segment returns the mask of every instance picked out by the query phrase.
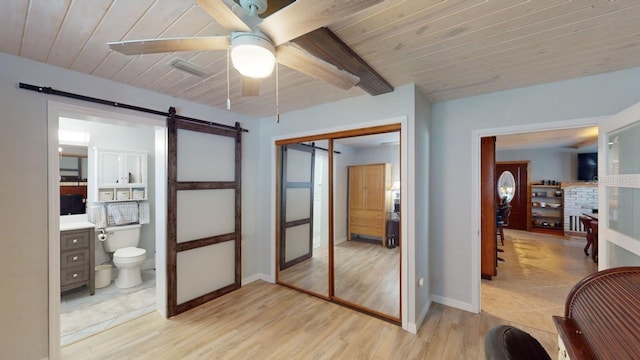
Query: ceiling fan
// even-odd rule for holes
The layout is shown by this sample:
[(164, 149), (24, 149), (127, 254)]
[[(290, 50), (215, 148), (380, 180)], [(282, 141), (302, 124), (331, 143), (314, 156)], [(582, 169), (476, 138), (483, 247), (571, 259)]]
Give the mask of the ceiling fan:
[(239, 0), (239, 5), (231, 0), (196, 0), (200, 7), (225, 29), (229, 31), (231, 35), (215, 36), (167, 38), (123, 41), (107, 43), (111, 49), (126, 55), (134, 55), (169, 52), (188, 51), (220, 50), (229, 51), (233, 66), (242, 76), (242, 96), (254, 96), (259, 94), (260, 79), (267, 77), (272, 73), (276, 62), (310, 76), (346, 90), (358, 84), (360, 78), (310, 54), (288, 42), (291, 40), (384, 1), (385, 0), (298, 0), (263, 19), (259, 17), (267, 8), (267, 0)]

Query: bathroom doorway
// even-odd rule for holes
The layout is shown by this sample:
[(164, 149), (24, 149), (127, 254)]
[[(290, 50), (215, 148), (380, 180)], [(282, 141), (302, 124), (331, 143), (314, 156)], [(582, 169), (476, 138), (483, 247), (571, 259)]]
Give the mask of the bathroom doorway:
[[(64, 346), (147, 313), (157, 311), (166, 314), (165, 256), (166, 232), (164, 221), (166, 210), (166, 131), (165, 121), (50, 102), (49, 113), (50, 142), (49, 155), (50, 213), (59, 214), (59, 227), (49, 229), (50, 247), (50, 342)], [(113, 252), (106, 252), (102, 242), (98, 239), (99, 229), (90, 230), (96, 234), (88, 241), (93, 242), (92, 250), (85, 249), (95, 267), (95, 273), (80, 276), (92, 277), (85, 286), (69, 286), (66, 272), (60, 269), (68, 265), (64, 247), (57, 232), (68, 228), (69, 222), (89, 221), (93, 209), (104, 205), (97, 189), (97, 150), (107, 148), (122, 151), (138, 151), (146, 154), (146, 190), (142, 200), (132, 197), (128, 204), (145, 204), (148, 220), (143, 222), (140, 217), (140, 239), (137, 247), (146, 251), (146, 257), (140, 266), (141, 283), (125, 288), (114, 286), (119, 271), (113, 264)], [(68, 209), (64, 206), (58, 181), (62, 184), (84, 188), (83, 208), (91, 211), (75, 212), (71, 215), (62, 215), (62, 210), (68, 214)], [(68, 173), (69, 160), (64, 159), (68, 148), (86, 148), (86, 160), (78, 161), (86, 168), (81, 176), (60, 176)], [(59, 130), (81, 136), (83, 143), (60, 136)], [(126, 204), (118, 200), (114, 195), (114, 203)]]

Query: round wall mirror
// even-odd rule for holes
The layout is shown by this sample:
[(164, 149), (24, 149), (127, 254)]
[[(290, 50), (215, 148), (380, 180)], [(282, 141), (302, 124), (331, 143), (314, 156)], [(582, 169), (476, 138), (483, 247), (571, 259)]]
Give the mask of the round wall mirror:
[(513, 198), (515, 193), (515, 179), (512, 173), (507, 170), (502, 173), (499, 178), (497, 186), (499, 198), (503, 200), (506, 196), (506, 202), (510, 202)]

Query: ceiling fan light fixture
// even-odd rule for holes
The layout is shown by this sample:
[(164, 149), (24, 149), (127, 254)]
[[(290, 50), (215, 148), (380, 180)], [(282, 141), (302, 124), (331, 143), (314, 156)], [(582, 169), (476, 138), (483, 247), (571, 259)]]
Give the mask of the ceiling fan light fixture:
[(275, 49), (270, 40), (263, 35), (258, 33), (233, 32), (232, 34), (231, 49), (231, 60), (234, 68), (240, 72), (244, 76), (255, 78), (264, 78), (269, 76), (273, 71), (275, 63)]

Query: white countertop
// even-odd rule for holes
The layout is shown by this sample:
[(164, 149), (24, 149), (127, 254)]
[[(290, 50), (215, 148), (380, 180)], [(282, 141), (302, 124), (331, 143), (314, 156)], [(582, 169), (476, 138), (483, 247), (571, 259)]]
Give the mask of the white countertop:
[(77, 230), (82, 229), (93, 228), (94, 224), (88, 221), (86, 214), (82, 214), (78, 215), (68, 215), (60, 217), (60, 231)]

